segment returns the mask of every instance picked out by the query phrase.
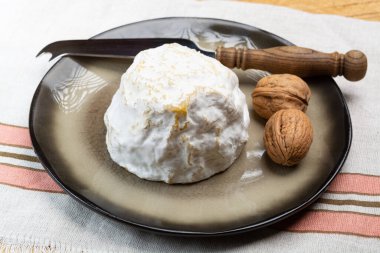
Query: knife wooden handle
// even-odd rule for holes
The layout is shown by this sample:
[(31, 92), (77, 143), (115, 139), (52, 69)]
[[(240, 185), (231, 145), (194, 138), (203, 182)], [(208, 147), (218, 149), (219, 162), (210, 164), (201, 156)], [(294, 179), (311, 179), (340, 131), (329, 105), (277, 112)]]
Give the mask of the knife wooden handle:
[(332, 53), (323, 53), (311, 49), (294, 46), (281, 46), (272, 48), (262, 49), (230, 48), (218, 47), (216, 51), (216, 58), (224, 65), (230, 68), (253, 69), (258, 69), (274, 73), (285, 73), (294, 74), (303, 77), (324, 75), (335, 76), (342, 75), (348, 80), (353, 81), (357, 81), (361, 79), (365, 76), (367, 68), (367, 58), (363, 52), (356, 50), (351, 50), (345, 54), (341, 54), (336, 52)]

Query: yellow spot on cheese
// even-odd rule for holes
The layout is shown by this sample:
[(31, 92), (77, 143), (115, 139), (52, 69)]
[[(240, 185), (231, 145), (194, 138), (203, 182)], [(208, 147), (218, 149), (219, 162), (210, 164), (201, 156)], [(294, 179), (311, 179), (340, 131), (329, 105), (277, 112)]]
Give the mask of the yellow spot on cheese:
[(167, 106), (167, 109), (175, 114), (175, 122), (173, 126), (174, 129), (179, 130), (183, 130), (187, 128), (188, 124), (188, 122), (184, 122), (186, 123), (182, 126), (180, 126), (180, 122), (179, 122), (181, 118), (185, 118), (187, 115), (187, 110), (189, 102), (189, 99), (186, 99), (180, 104), (176, 106), (171, 106), (173, 105)]

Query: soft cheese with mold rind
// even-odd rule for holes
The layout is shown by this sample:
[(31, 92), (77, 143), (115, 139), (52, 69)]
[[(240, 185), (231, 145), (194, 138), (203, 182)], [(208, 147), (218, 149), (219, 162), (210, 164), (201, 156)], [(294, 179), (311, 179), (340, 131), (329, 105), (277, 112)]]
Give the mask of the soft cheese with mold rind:
[(133, 63), (123, 75), (120, 86), (114, 96), (110, 105), (105, 114), (104, 119), (107, 130), (106, 139), (107, 147), (111, 157), (115, 162), (141, 178), (169, 183), (190, 183), (205, 179), (228, 168), (239, 155), (248, 138), (249, 116), (245, 96), (239, 88), (238, 79), (235, 73), (216, 60), (201, 54), (192, 49), (175, 44), (166, 44), (159, 47), (140, 52), (135, 58)]

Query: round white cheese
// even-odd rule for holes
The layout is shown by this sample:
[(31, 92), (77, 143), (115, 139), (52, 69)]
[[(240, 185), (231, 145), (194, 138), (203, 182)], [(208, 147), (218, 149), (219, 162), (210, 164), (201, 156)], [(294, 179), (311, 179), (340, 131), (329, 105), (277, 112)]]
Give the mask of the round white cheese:
[(111, 157), (115, 162), (141, 178), (169, 183), (190, 183), (205, 179), (228, 168), (239, 155), (248, 137), (249, 116), (245, 96), (238, 87), (238, 79), (235, 73), (216, 60), (203, 55), (192, 49), (176, 44), (166, 44), (159, 47), (140, 52), (135, 58), (133, 63), (123, 75), (120, 86), (114, 96), (110, 105), (105, 114), (104, 119), (107, 130), (106, 141), (107, 147)]

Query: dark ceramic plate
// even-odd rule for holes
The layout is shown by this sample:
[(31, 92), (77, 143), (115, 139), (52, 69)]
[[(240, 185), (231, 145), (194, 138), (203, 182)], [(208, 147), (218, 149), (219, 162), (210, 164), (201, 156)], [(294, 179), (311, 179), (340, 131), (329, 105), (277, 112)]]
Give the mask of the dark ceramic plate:
[[(103, 115), (115, 91), (118, 87), (121, 74), (126, 71), (132, 61), (88, 58), (65, 58), (60, 60), (50, 69), (41, 82), (34, 96), (30, 113), (30, 132), (35, 150), (42, 163), (50, 174), (65, 191), (81, 203), (94, 210), (117, 220), (156, 232), (186, 235), (223, 235), (242, 232), (267, 226), (296, 213), (316, 200), (338, 173), (348, 153), (351, 141), (351, 124), (348, 110), (341, 92), (333, 79), (325, 77), (308, 79), (312, 92), (312, 98), (307, 113), (310, 117), (314, 127), (314, 141), (307, 156), (296, 168), (283, 168), (272, 163), (265, 153), (262, 139), (265, 122), (253, 114), (250, 96), (256, 82), (265, 72), (254, 71), (238, 72), (241, 88), (246, 95), (251, 117), (250, 138), (238, 160), (226, 171), (201, 182), (187, 185), (170, 185), (142, 180), (116, 165), (110, 158), (105, 145), (105, 127), (103, 121)], [(244, 45), (261, 48), (292, 44), (282, 38), (250, 26), (229, 21), (200, 18), (165, 18), (140, 22), (119, 27), (95, 36), (94, 39), (103, 38), (172, 37), (191, 39), (203, 48), (214, 49), (220, 44), (228, 46)]]

